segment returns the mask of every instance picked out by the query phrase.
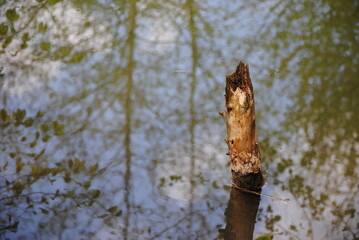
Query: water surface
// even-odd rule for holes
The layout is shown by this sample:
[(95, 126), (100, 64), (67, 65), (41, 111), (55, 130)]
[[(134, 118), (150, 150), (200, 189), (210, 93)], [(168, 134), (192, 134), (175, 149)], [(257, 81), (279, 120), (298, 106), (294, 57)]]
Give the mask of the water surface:
[(268, 181), (262, 192), (283, 199), (290, 199), (287, 205), (262, 195), (253, 238), (270, 233), (276, 239), (359, 239), (358, 190), (359, 115), (357, 111), (359, 103), (359, 5), (357, 1), (305, 1), (288, 2), (276, 0), (263, 2), (247, 1), (115, 1), (39, 0), (35, 1), (2, 1), (0, 24), (0, 98), (0, 144), (0, 238), (5, 239), (222, 239), (226, 223), (225, 213), (230, 195), (230, 172), (228, 164), (225, 123), (218, 114), (224, 107), (225, 75), (234, 71), (240, 60), (248, 63), (255, 92), (258, 135), (262, 156), (262, 169)]

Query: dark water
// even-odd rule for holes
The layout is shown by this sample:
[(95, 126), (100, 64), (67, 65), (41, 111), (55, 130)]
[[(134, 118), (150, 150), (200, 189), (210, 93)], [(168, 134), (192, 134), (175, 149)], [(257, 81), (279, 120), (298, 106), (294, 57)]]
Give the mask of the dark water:
[(358, 183), (359, 145), (359, 5), (357, 1), (229, 1), (104, 1), (98, 0), (84, 1), (38, 0), (34, 1), (1, 1), (0, 34), (0, 90), (0, 145), (0, 238), (5, 239), (223, 239), (230, 193), (230, 174), (227, 155), (225, 123), (218, 114), (224, 107), (224, 92), (225, 76), (233, 71), (240, 60), (248, 63), (255, 92), (258, 135), (262, 154), (262, 168), (268, 181), (262, 192), (281, 199), (290, 199), (287, 205), (262, 195), (253, 238), (268, 234), (276, 239), (359, 239), (359, 187)]

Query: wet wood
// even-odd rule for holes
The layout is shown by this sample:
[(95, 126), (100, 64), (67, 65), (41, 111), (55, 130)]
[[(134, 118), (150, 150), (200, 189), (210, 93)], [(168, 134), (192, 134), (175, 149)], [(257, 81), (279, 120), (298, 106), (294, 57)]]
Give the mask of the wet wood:
[(261, 187), (262, 183), (261, 166), (261, 159), (256, 132), (254, 94), (248, 66), (242, 62), (240, 62), (236, 69), (236, 71), (226, 76), (225, 100), (226, 104), (226, 110), (220, 113), (226, 121), (227, 131), (227, 135), (226, 142), (228, 146), (228, 153), (230, 161), (230, 167), (232, 171), (233, 180), (238, 186), (251, 187)]

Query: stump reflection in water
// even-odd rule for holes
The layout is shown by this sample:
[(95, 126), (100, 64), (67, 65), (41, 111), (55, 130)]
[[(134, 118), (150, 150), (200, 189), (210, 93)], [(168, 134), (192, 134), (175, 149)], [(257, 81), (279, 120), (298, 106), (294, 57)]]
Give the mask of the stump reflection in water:
[(231, 239), (252, 240), (254, 228), (256, 221), (255, 221), (260, 201), (260, 196), (253, 194), (244, 192), (232, 186), (231, 190), (229, 203), (227, 208), (225, 212), (226, 220), (226, 227), (223, 232), (224, 236), (224, 239)]

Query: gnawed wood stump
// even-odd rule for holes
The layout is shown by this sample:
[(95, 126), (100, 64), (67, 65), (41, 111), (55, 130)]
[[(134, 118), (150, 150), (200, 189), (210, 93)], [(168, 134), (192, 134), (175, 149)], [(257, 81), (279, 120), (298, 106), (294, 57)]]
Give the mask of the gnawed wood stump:
[(248, 65), (246, 65), (242, 62), (240, 62), (235, 72), (226, 76), (225, 100), (226, 104), (226, 110), (220, 113), (226, 121), (227, 131), (227, 135), (226, 142), (228, 146), (230, 163), (230, 167), (232, 172), (233, 182), (240, 187), (260, 191), (263, 184), (263, 178), (261, 172), (261, 159), (256, 132), (255, 115), (255, 106), (253, 88), (250, 77)]

